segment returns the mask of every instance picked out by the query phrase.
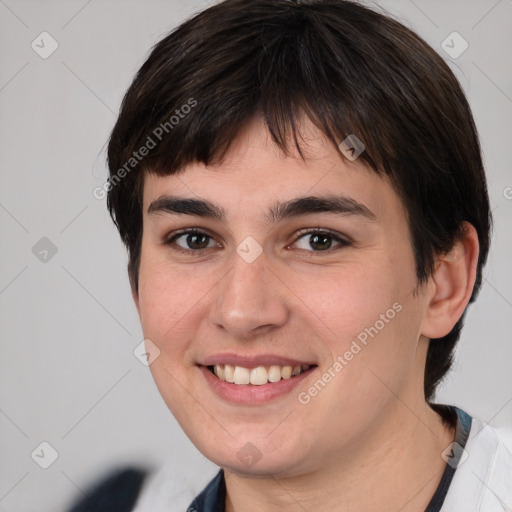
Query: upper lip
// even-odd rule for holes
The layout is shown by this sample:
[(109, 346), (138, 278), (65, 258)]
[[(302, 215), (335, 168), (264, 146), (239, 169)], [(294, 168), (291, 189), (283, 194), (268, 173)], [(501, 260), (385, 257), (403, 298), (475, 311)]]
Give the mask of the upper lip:
[(308, 365), (312, 366), (317, 365), (311, 361), (299, 360), (272, 354), (246, 355), (239, 355), (231, 353), (220, 353), (207, 357), (198, 364), (205, 366), (212, 366), (218, 364), (226, 364), (248, 368), (255, 368), (261, 366), (269, 366), (273, 365), (284, 366), (289, 366)]

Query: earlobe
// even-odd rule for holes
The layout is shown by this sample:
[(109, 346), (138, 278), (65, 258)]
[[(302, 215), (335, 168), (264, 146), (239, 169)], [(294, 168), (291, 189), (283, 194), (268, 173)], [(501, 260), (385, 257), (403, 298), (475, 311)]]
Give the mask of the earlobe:
[(449, 253), (437, 256), (435, 268), (429, 284), (430, 295), (428, 301), (426, 313), (423, 322), (421, 334), (430, 339), (440, 338), (448, 334), (462, 315), (471, 297), (476, 278), (476, 273), (479, 251), (478, 236), (474, 227), (466, 221), (463, 225), (463, 234), (455, 243)]

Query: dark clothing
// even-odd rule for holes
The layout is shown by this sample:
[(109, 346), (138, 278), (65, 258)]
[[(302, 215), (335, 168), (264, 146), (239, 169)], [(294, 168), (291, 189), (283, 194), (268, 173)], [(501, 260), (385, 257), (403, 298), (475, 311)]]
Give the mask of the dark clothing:
[(67, 512), (130, 512), (133, 508), (148, 472), (141, 469), (130, 468), (114, 472), (86, 493), (86, 497), (82, 499), (71, 508)]

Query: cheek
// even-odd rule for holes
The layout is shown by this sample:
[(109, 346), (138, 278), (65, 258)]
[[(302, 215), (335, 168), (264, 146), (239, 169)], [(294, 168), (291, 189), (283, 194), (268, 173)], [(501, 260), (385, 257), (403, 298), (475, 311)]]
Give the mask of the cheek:
[(160, 353), (150, 366), (151, 374), (162, 397), (170, 410), (184, 428), (188, 416), (195, 418), (201, 415), (196, 410), (197, 404), (187, 390), (192, 389), (189, 379), (188, 371), (193, 364), (188, 353), (191, 342), (197, 338), (196, 330), (198, 325), (197, 315), (201, 313), (201, 298), (204, 294), (184, 272), (179, 272), (172, 268), (157, 254), (146, 251), (141, 259), (139, 286), (139, 311), (141, 324), (145, 338), (150, 339), (159, 349)]
[(323, 271), (309, 275), (305, 274), (291, 287), (297, 297), (310, 311), (311, 318), (320, 328), (329, 339), (338, 339), (341, 350), (348, 340), (355, 338), (361, 332), (379, 322), (377, 327), (381, 327), (381, 321), (380, 316), (391, 309), (388, 316), (394, 318), (393, 304), (397, 302), (402, 303), (410, 287), (404, 280), (393, 278), (392, 269), (384, 268), (380, 262), (372, 266), (368, 264), (363, 265), (353, 264), (327, 272)]
[(198, 324), (195, 319), (201, 310), (202, 298), (212, 286), (207, 275), (199, 280), (186, 272), (177, 270), (148, 251), (142, 259), (141, 263), (139, 283), (139, 310), (141, 323), (145, 338), (151, 339), (160, 349), (163, 355), (168, 357), (171, 365), (179, 360), (178, 356), (185, 351), (187, 340), (194, 339), (194, 329)]
[(380, 255), (371, 263), (349, 265), (330, 274), (320, 273), (315, 276), (304, 277), (298, 290), (302, 288), (303, 293), (297, 292), (305, 306), (304, 313), (309, 315), (311, 324), (330, 353), (326, 359), (327, 367), (342, 359), (343, 370), (336, 373), (340, 392), (344, 390), (350, 393), (357, 389), (364, 395), (370, 395), (377, 389), (386, 388), (377, 382), (379, 377), (393, 385), (399, 386), (399, 382), (409, 373), (414, 362), (421, 312), (417, 301), (412, 294), (416, 281), (414, 267), (409, 255), (387, 260)]

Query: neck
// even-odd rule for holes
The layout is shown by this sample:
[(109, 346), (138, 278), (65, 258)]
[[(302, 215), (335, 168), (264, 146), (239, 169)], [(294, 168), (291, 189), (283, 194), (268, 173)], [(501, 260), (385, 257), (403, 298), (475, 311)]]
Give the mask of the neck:
[(377, 510), (399, 510), (403, 512), (424, 512), (440, 481), (445, 468), (441, 453), (454, 440), (455, 430), (444, 425), (440, 416), (425, 403), (419, 404), (413, 409), (398, 402), (397, 407), (401, 412), (390, 415), (392, 421), (382, 422), (371, 432), (366, 435), (361, 447), (350, 446), (350, 454), (339, 452), (327, 460), (325, 465), (306, 474), (284, 477), (254, 477), (235, 473), (225, 469), (226, 493), (226, 512), (287, 511), (313, 510), (319, 512), (336, 510), (340, 512), (373, 512)]

